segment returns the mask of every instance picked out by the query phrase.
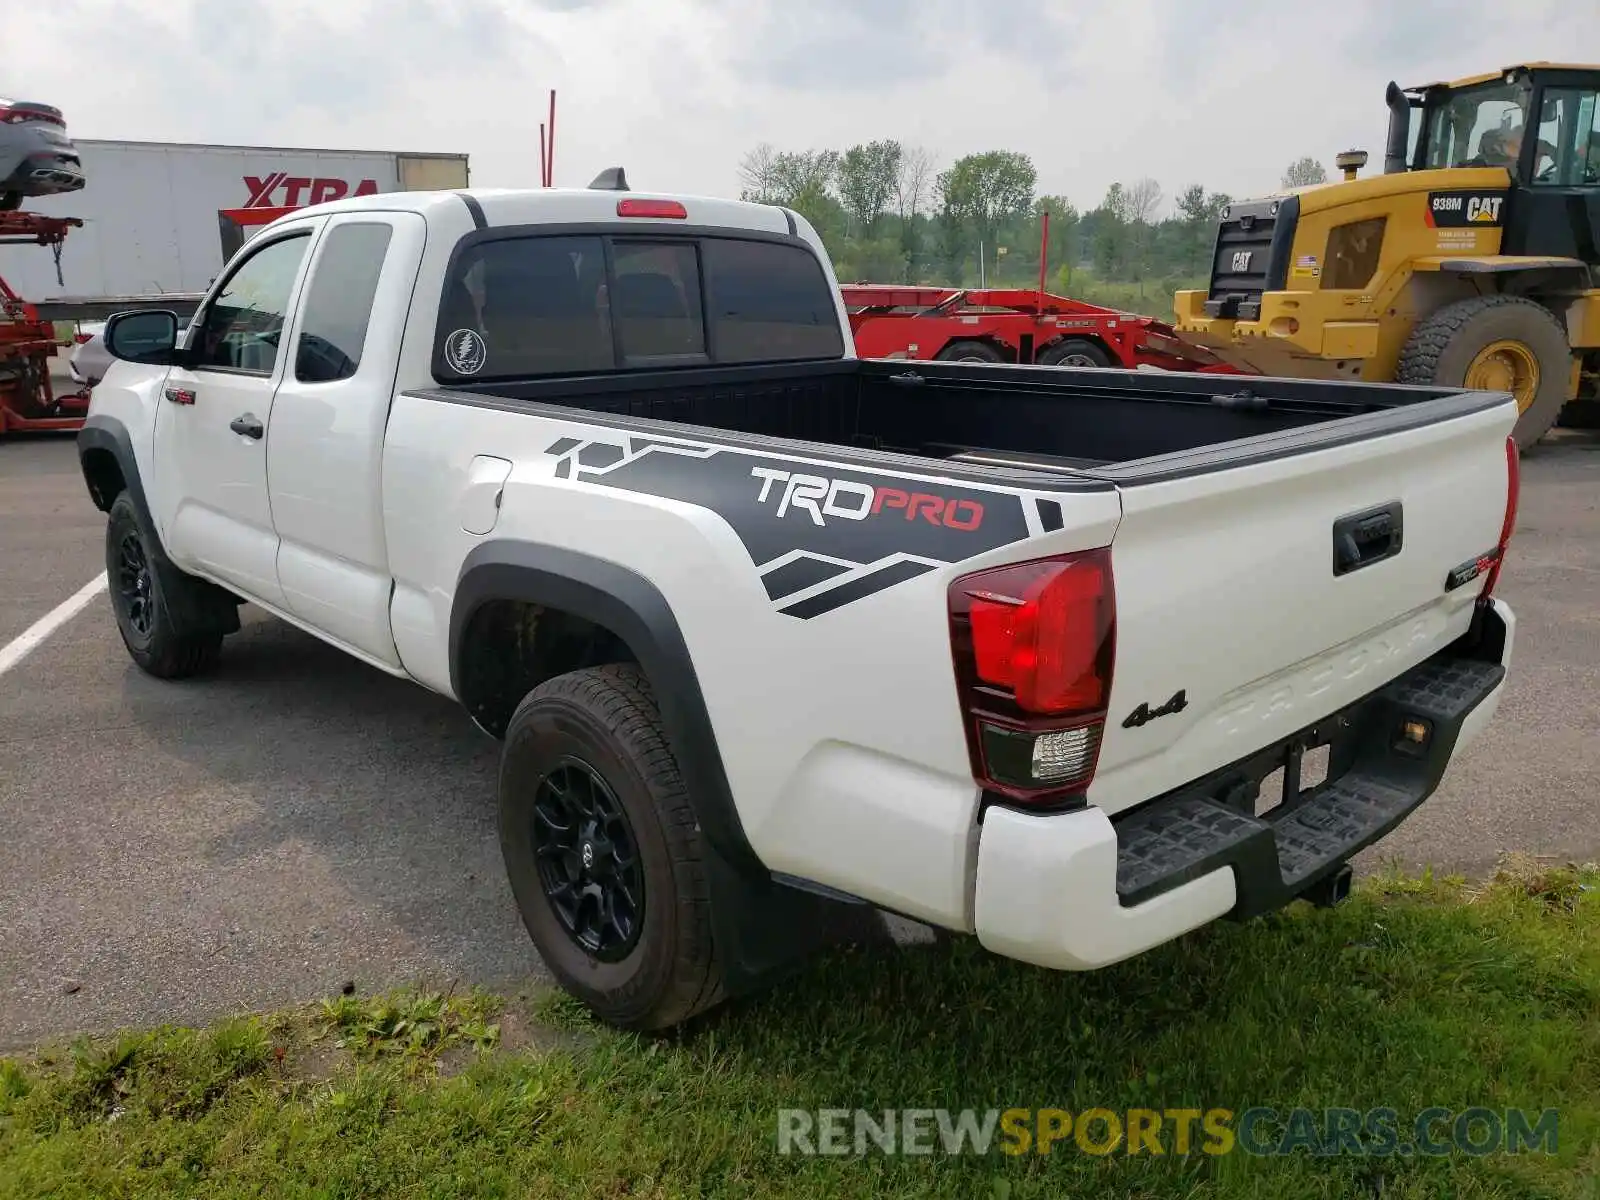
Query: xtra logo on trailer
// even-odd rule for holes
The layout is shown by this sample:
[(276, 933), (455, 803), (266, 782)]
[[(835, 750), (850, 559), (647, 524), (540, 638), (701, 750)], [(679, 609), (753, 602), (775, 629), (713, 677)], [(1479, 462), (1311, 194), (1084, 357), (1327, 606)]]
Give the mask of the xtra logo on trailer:
[(285, 172), (274, 172), (262, 177), (247, 175), (242, 177), (248, 196), (244, 208), (298, 207), (304, 205), (323, 203), (353, 195), (358, 196), (376, 194), (379, 190), (376, 180), (365, 178), (353, 186), (342, 178), (290, 176)]

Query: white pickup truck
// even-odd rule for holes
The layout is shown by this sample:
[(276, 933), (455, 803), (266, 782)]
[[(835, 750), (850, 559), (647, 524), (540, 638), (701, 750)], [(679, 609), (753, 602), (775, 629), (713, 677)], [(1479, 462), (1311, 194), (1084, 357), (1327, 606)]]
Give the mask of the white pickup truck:
[(185, 331), (170, 312), (120, 314), (104, 334), (119, 362), (96, 390), (79, 449), (88, 492), (108, 516), (107, 561), (115, 619), (134, 662), (161, 678), (209, 669), (247, 601), (381, 669), (453, 698), (502, 745), (500, 832), (511, 889), (552, 974), (605, 1020), (633, 1029), (670, 1026), (798, 961), (845, 912), (893, 911), (1049, 969), (1097, 969), (1214, 921), (1342, 895), (1351, 856), (1396, 826), (1434, 791), (1451, 758), (1494, 714), (1512, 646), (1513, 613), (1492, 594), (1516, 511), (1515, 402), (1507, 394), (1279, 379), (856, 359), (831, 264), (807, 222), (777, 206), (632, 193), (618, 171), (587, 189), (382, 194), (319, 205), (276, 220), (237, 253)]

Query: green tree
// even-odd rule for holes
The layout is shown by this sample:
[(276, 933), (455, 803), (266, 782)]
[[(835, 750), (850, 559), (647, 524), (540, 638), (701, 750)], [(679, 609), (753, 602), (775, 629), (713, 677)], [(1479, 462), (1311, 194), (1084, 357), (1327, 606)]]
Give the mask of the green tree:
[(899, 177), (902, 149), (898, 141), (882, 140), (854, 146), (847, 150), (837, 162), (837, 188), (842, 205), (853, 221), (855, 230), (867, 239), (874, 236), (879, 219), (894, 197)]
[(1128, 223), (1128, 267), (1133, 279), (1142, 282), (1150, 270), (1155, 240), (1154, 220), (1163, 198), (1162, 188), (1154, 178), (1144, 177), (1134, 182), (1124, 193), (1124, 209)]
[(1070, 278), (1070, 269), (1077, 264), (1079, 250), (1078, 243), (1080, 216), (1076, 208), (1066, 196), (1040, 196), (1034, 203), (1033, 207), (1036, 218), (1048, 210), (1050, 217), (1048, 240), (1045, 250), (1049, 261), (1057, 267), (1067, 267)]
[(925, 211), (929, 203), (936, 170), (936, 160), (932, 152), (923, 146), (902, 146), (898, 167), (895, 188), (895, 206), (900, 225), (900, 241), (905, 264), (905, 278), (909, 281), (915, 279), (923, 240), (923, 230), (927, 222)]
[(1326, 170), (1320, 162), (1308, 155), (1294, 161), (1286, 169), (1282, 178), (1282, 187), (1293, 188), (1328, 182)]
[(1203, 274), (1207, 272), (1216, 234), (1217, 226), (1231, 203), (1231, 197), (1222, 193), (1207, 193), (1201, 184), (1192, 184), (1175, 199), (1177, 235), (1175, 247), (1178, 267), (1186, 274)]
[(762, 143), (746, 154), (739, 164), (738, 173), (741, 185), (740, 199), (750, 202), (771, 204), (781, 203), (777, 165), (778, 153), (769, 143)]
[(998, 226), (1004, 221), (1025, 214), (1033, 202), (1037, 171), (1029, 156), (1013, 151), (991, 151), (958, 159), (950, 169), (939, 176), (936, 185), (946, 214), (969, 226), (981, 244), (993, 247)]
[(1099, 274), (1106, 279), (1120, 278), (1127, 265), (1129, 236), (1128, 225), (1128, 201), (1122, 183), (1113, 182), (1101, 204), (1092, 214), (1095, 220), (1094, 261)]
[(823, 235), (835, 225), (843, 232), (843, 209), (833, 192), (841, 156), (834, 150), (780, 152), (763, 143), (744, 157), (739, 168), (743, 200), (789, 207), (806, 219)]
[[(742, 193), (748, 199), (791, 207), (817, 228), (842, 280), (904, 281), (971, 286), (982, 274), (998, 286), (1033, 286), (1039, 274), (1040, 213), (1052, 214), (1047, 252), (1053, 286), (1071, 295), (1120, 308), (1169, 315), (1173, 290), (1197, 285), (1208, 274), (1218, 223), (1230, 204), (1229, 196), (1194, 182), (1176, 193), (1169, 210), (1160, 183), (1150, 178), (1112, 185), (1098, 205), (1085, 211), (1063, 195), (1036, 197), (1034, 165), (1023, 155), (1000, 151), (967, 156), (939, 174), (932, 149), (885, 140), (856, 145), (842, 153), (830, 150), (781, 151), (765, 143), (745, 155), (738, 166)], [(974, 266), (979, 239), (986, 250), (982, 267)]]

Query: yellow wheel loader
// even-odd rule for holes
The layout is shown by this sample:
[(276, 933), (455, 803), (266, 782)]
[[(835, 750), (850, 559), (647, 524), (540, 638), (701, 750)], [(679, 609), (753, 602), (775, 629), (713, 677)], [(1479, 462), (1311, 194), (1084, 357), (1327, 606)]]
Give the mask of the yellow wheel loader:
[(1405, 89), (1388, 84), (1389, 125), (1383, 173), (1358, 177), (1368, 155), (1350, 150), (1335, 159), (1344, 179), (1232, 204), (1220, 221), (1208, 289), (1178, 292), (1175, 323), (1181, 335), (1213, 350), (1235, 367), (1271, 375), (1459, 386), (1513, 393), (1521, 409), (1515, 439), (1525, 449), (1545, 434), (1566, 408), (1569, 422), (1593, 422), (1600, 369), (1600, 67), (1539, 62), (1475, 77)]

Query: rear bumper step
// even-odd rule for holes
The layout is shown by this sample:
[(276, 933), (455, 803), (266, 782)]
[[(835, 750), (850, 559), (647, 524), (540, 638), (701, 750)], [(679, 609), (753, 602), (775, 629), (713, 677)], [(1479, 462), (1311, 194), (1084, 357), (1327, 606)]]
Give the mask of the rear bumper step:
[[(1234, 870), (1237, 901), (1229, 915), (1242, 920), (1283, 906), (1340, 869), (1349, 858), (1396, 827), (1435, 791), (1470, 714), (1501, 685), (1506, 673), (1498, 652), (1493, 609), (1484, 609), (1485, 616), (1469, 638), (1476, 647), (1452, 646), (1350, 707), (1281, 744), (1113, 819), (1118, 844), (1116, 890), (1122, 907), (1136, 906), (1226, 866)], [(1260, 780), (1282, 766), (1288, 779), (1296, 779), (1303, 750), (1320, 745), (1329, 745), (1329, 778), (1259, 815), (1255, 811)]]

